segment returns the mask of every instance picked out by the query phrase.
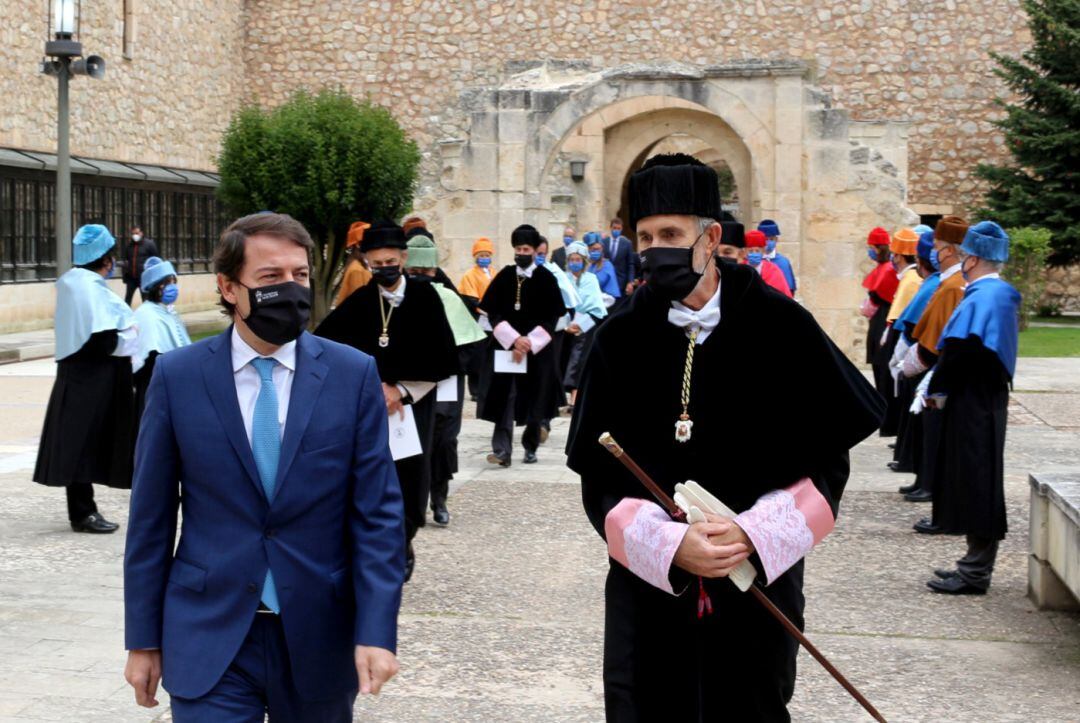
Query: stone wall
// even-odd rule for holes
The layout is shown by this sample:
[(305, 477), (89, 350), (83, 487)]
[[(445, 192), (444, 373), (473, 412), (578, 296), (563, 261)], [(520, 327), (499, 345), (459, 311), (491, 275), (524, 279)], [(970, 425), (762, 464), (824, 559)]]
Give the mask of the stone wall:
[[(55, 282), (0, 284), (0, 334), (52, 327), (55, 308)], [(216, 277), (213, 273), (182, 275), (178, 282), (181, 292), (176, 308), (182, 313), (206, 310), (214, 307), (218, 301)], [(109, 281), (110, 288), (122, 298), (125, 292), (124, 284), (118, 277)], [(137, 309), (139, 296), (137, 294), (131, 305)]]
[(1047, 273), (1047, 285), (1042, 300), (1043, 304), (1058, 306), (1059, 311), (1070, 312), (1080, 312), (1080, 264), (1049, 269)]
[[(103, 81), (77, 77), (71, 83), (71, 153), (106, 159), (166, 165), (199, 170), (215, 170), (221, 135), (242, 97), (244, 68), (241, 58), (243, 0), (169, 0), (163, 3), (133, 0), (135, 30), (132, 58), (123, 58), (124, 1), (82, 2), (81, 38), (85, 52), (103, 56), (107, 64)], [(57, 81), (37, 71), (46, 40), (48, 3), (42, 0), (0, 0), (0, 99), (0, 145), (55, 153)]]
[(477, 0), (469, 5), (451, 0), (353, 0), (329, 3), (318, 0), (251, 0), (247, 5), (245, 56), (250, 91), (258, 101), (274, 105), (299, 86), (339, 86), (392, 108), (427, 153), (426, 182), (432, 184), (438, 172), (432, 157), (437, 140), (460, 136), (469, 118), (458, 105), (459, 94), (470, 87), (499, 84), (508, 63), (548, 58), (587, 61), (596, 67), (612, 67), (631, 62), (679, 61), (700, 66), (749, 58), (802, 60), (817, 68), (818, 82), (856, 120), (911, 120), (909, 203), (916, 209), (965, 211), (977, 198), (979, 189), (970, 172), (977, 162), (1002, 158), (1002, 140), (990, 124), (996, 113), (989, 101), (1004, 88), (992, 74), (988, 49), (1018, 55), (1030, 40), (1018, 0), (817, 0), (809, 3), (790, 0), (686, 0), (658, 5), (652, 0)]

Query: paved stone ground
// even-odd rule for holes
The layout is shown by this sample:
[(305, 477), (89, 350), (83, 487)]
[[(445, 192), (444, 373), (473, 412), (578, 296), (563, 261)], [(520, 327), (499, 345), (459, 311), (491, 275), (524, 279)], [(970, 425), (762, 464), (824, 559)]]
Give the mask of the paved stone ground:
[[(948, 565), (963, 552), (960, 539), (916, 536), (909, 526), (929, 508), (904, 502), (894, 490), (910, 478), (884, 470), (889, 455), (885, 441), (874, 437), (854, 451), (852, 475), (836, 531), (810, 556), (807, 567), (808, 633), (890, 720), (1011, 721), (1080, 721), (1080, 615), (1036, 611), (1026, 599), (1027, 472), (1079, 465), (1080, 360), (1024, 360), (1017, 378), (1006, 460), (1010, 534), (1003, 546), (991, 593), (983, 598), (947, 598), (930, 594), (923, 585), (935, 566)], [(600, 673), (605, 552), (581, 511), (577, 481), (562, 464), (566, 420), (559, 420), (538, 465), (493, 469), (483, 465), (490, 425), (467, 419), (461, 442), (462, 469), (451, 498), (452, 525), (447, 529), (425, 528), (418, 539), (418, 570), (406, 592), (401, 624), (402, 673), (380, 697), (358, 702), (357, 719), (375, 721), (602, 721)], [(165, 706), (150, 712), (136, 707), (122, 677), (122, 534), (100, 538), (73, 534), (67, 529), (62, 493), (28, 482), (54, 365), (48, 360), (0, 367), (0, 635), (0, 720), (127, 721), (169, 720)], [(792, 716), (799, 721), (869, 720), (812, 659), (803, 653)], [(125, 523), (127, 493), (102, 490), (98, 501), (108, 516)]]

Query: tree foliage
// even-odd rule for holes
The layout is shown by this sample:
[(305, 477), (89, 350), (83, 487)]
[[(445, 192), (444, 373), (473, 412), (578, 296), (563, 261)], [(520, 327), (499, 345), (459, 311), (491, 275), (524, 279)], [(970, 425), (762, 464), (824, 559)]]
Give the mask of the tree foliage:
[(1051, 230), (1053, 251), (1050, 263), (1062, 264), (1080, 260), (1080, 0), (1023, 0), (1034, 43), (1019, 59), (990, 53), (999, 65), (995, 72), (1019, 98), (1017, 103), (996, 102), (1005, 112), (1005, 117), (995, 123), (1003, 132), (1014, 163), (1001, 166), (981, 164), (976, 173), (990, 183), (985, 212), (1006, 227), (1039, 226)]
[(321, 319), (329, 307), (334, 274), (344, 259), (347, 231), (353, 221), (397, 218), (410, 209), (420, 157), (416, 144), (409, 139), (387, 109), (354, 98), (342, 91), (324, 90), (316, 94), (300, 91), (279, 107), (267, 110), (252, 105), (236, 112), (224, 136), (219, 161), (221, 181), (217, 194), (232, 214), (241, 215), (267, 210), (289, 214), (305, 225), (317, 245), (313, 263), (315, 321)]
[(1026, 329), (1030, 318), (1037, 309), (1046, 286), (1046, 264), (1051, 251), (1051, 232), (1045, 228), (1027, 227), (1008, 230), (1010, 238), (1009, 260), (1002, 271), (1003, 278), (1013, 285), (1022, 295), (1022, 301), (1019, 321), (1021, 330)]

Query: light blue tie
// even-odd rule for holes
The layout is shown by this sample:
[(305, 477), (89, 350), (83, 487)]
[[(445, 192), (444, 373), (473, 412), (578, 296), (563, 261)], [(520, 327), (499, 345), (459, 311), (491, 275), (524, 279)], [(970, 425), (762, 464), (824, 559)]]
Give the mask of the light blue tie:
[[(271, 358), (256, 358), (251, 361), (253, 368), (258, 372), (261, 381), (260, 390), (255, 404), (252, 427), (252, 449), (260, 479), (268, 501), (273, 497), (280, 455), (281, 439), (277, 393), (273, 382), (272, 373), (278, 362)], [(268, 568), (264, 583), (261, 600), (265, 606), (276, 613), (280, 613), (280, 606), (273, 579), (272, 573)]]

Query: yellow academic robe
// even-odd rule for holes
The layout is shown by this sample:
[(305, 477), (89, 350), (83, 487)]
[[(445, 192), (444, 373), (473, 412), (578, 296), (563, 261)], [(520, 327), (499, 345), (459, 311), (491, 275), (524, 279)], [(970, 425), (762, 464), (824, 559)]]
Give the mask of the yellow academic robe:
[(911, 265), (902, 274), (892, 303), (886, 318), (891, 325), (901, 315), (918, 291), (921, 286), (923, 279), (919, 276), (916, 265)]

